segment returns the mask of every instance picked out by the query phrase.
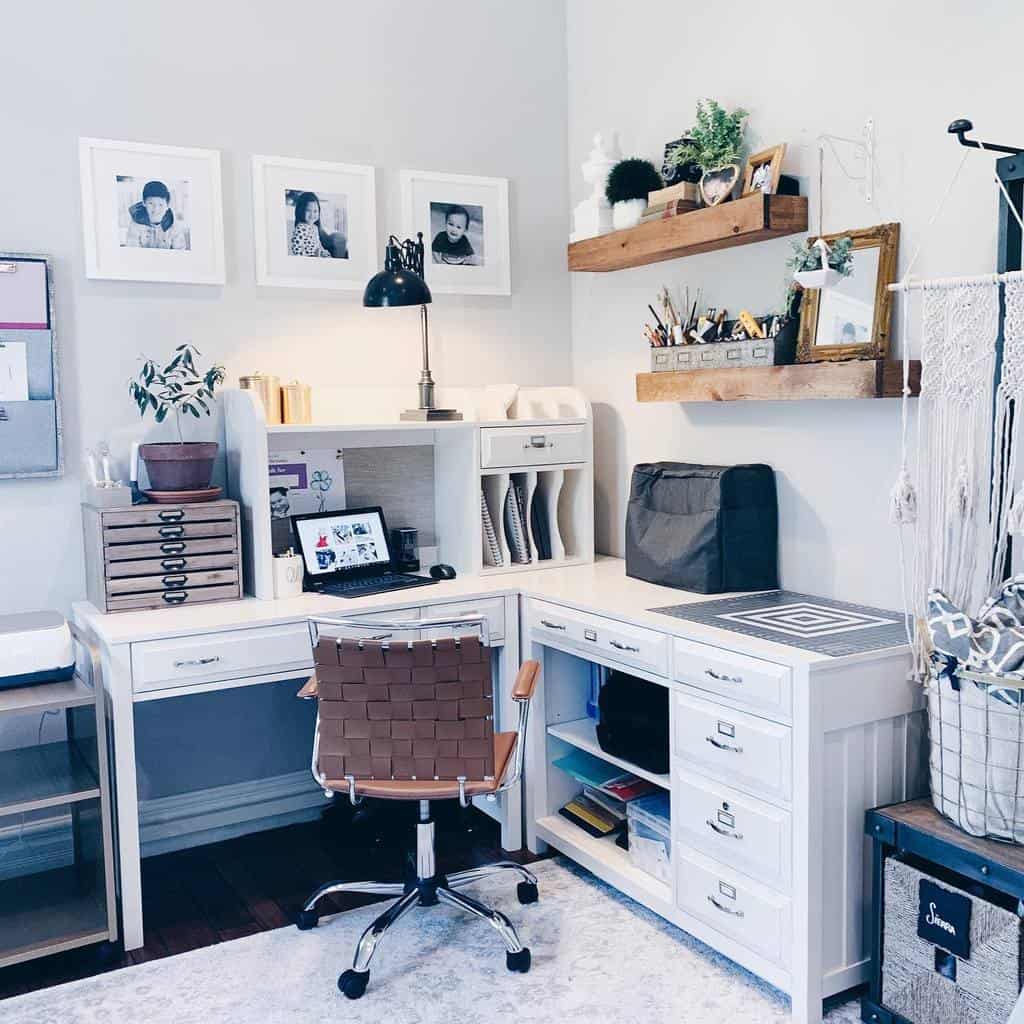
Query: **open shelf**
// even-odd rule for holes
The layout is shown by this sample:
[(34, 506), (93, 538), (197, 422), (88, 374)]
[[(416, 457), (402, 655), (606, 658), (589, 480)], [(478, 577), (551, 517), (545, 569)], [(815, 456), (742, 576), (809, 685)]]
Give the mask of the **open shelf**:
[(756, 193), (733, 201), (664, 219), (654, 220), (634, 227), (571, 243), (568, 248), (569, 271), (607, 272), (635, 267), (710, 251), (744, 245), (807, 231), (807, 197), (764, 195)]
[(65, 741), (0, 752), (0, 779), (4, 780), (0, 792), (0, 815), (17, 814), (78, 801), (98, 798), (100, 794), (95, 774), (74, 745)]
[[(856, 399), (896, 398), (902, 394), (903, 367), (901, 362), (892, 360), (853, 360), (842, 362), (819, 362), (765, 367), (739, 367), (636, 374), (636, 397), (639, 402), (713, 402), (759, 400)], [(921, 366), (919, 361), (911, 360), (909, 382), (912, 395), (919, 395)]]
[(76, 676), (70, 680), (55, 682), (46, 682), (35, 685), (0, 690), (0, 714), (18, 714), (91, 705), (95, 702), (95, 693), (83, 680)]
[(597, 739), (595, 722), (588, 717), (567, 722), (549, 725), (547, 730), (549, 734), (572, 745), (638, 776), (664, 789), (671, 789), (670, 775), (653, 773), (622, 759), (607, 753), (601, 748)]

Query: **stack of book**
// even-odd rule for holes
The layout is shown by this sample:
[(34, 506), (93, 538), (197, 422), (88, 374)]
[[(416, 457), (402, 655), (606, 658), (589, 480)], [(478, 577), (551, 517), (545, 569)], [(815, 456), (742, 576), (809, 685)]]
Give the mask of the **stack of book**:
[(698, 209), (698, 187), (694, 184), (685, 182), (648, 193), (647, 205), (642, 216), (642, 223), (651, 220), (667, 218)]
[(627, 820), (627, 805), (630, 801), (657, 791), (658, 787), (652, 783), (583, 751), (576, 750), (554, 762), (555, 766), (568, 773), (583, 786), (582, 792), (573, 797), (558, 811), (561, 815), (594, 837), (600, 838), (624, 831)]

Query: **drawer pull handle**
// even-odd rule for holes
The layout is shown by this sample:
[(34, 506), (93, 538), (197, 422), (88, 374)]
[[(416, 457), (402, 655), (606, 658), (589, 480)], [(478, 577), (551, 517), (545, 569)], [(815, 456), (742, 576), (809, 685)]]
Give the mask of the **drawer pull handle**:
[(739, 684), (743, 683), (742, 677), (738, 676), (731, 676), (719, 673), (712, 669), (706, 667), (704, 674), (717, 681)]
[(182, 537), (184, 533), (184, 527), (181, 525), (175, 525), (171, 526), (163, 526), (158, 528), (158, 532), (161, 537), (167, 538)]
[(164, 543), (160, 545), (161, 551), (166, 554), (179, 554), (185, 551), (186, 547), (185, 543)]
[(179, 660), (173, 663), (175, 668), (194, 667), (202, 667), (222, 661), (221, 656), (209, 656), (200, 658)]
[(161, 595), (163, 600), (169, 604), (180, 604), (187, 600), (188, 594), (182, 590), (177, 591), (166, 592)]
[(731, 916), (742, 918), (745, 916), (743, 910), (733, 910), (723, 905), (712, 896), (708, 895), (706, 898), (710, 903), (720, 911)]
[(535, 436), (531, 436), (529, 440), (523, 444), (524, 449), (541, 449), (554, 447), (554, 442), (548, 441), (544, 435), (539, 435)]
[(164, 522), (179, 522), (184, 516), (184, 510), (165, 510), (158, 513), (158, 518)]
[(556, 630), (565, 631), (567, 627), (563, 624), (555, 623), (545, 619), (541, 619), (540, 622), (545, 627)]
[(706, 819), (707, 826), (719, 835), (731, 837), (738, 840), (743, 840), (743, 834), (739, 832), (735, 832), (723, 828), (710, 819)]
[(612, 638), (609, 642), (611, 646), (621, 651), (636, 653), (640, 653), (640, 649), (638, 647), (621, 643), (613, 639)]
[(161, 561), (161, 565), (164, 570), (171, 572), (182, 570), (186, 567), (186, 559), (182, 558), (169, 558)]
[(188, 577), (184, 574), (180, 574), (178, 575), (167, 575), (162, 578), (162, 581), (165, 586), (169, 588), (178, 588), (182, 587), (186, 584)]
[(736, 753), (740, 754), (744, 751), (742, 746), (726, 744), (717, 740), (711, 735), (705, 737), (706, 741), (717, 749)]

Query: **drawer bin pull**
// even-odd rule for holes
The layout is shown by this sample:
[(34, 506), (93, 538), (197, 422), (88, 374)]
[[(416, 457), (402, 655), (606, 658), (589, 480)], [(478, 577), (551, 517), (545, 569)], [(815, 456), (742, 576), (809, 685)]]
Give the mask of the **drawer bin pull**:
[(719, 835), (731, 837), (738, 840), (743, 840), (743, 834), (738, 832), (731, 831), (723, 828), (710, 819), (706, 819), (706, 825)]
[(161, 561), (161, 565), (164, 570), (170, 572), (179, 571), (184, 569), (186, 565), (186, 559), (182, 558), (169, 558)]
[(161, 595), (164, 602), (171, 604), (179, 604), (185, 602), (189, 595), (184, 591), (174, 591), (172, 592), (166, 592)]
[(551, 629), (565, 631), (567, 627), (563, 624), (554, 623), (545, 619), (540, 620), (541, 625)]
[(158, 532), (161, 537), (168, 538), (181, 537), (184, 533), (184, 527), (181, 525), (175, 525), (171, 526), (163, 526), (158, 528)]
[(188, 579), (187, 575), (183, 574), (177, 575), (165, 575), (162, 579), (163, 584), (169, 588), (179, 588), (185, 586)]
[(528, 441), (524, 443), (524, 449), (535, 449), (554, 448), (554, 443), (547, 440), (546, 436), (542, 435), (531, 436)]
[(711, 735), (705, 737), (706, 741), (717, 749), (737, 753), (743, 753), (743, 747), (741, 746), (722, 743), (717, 740)]
[(179, 522), (184, 516), (184, 510), (165, 510), (158, 513), (158, 518), (164, 522)]
[(709, 895), (706, 897), (709, 902), (721, 912), (738, 918), (742, 918), (745, 916), (743, 910), (733, 910), (722, 905), (715, 897)]
[(161, 552), (165, 554), (180, 554), (185, 551), (186, 545), (183, 543), (162, 543), (160, 547)]
[(221, 661), (221, 656), (210, 656), (206, 657), (192, 659), (176, 660), (173, 664), (175, 668), (192, 667), (200, 667), (216, 663)]
[(611, 646), (621, 651), (635, 653), (639, 653), (640, 651), (639, 647), (621, 643), (613, 639), (612, 638), (609, 642)]
[(721, 674), (710, 668), (705, 668), (704, 674), (717, 681), (740, 684), (744, 683), (742, 677), (738, 676), (730, 676), (726, 674)]

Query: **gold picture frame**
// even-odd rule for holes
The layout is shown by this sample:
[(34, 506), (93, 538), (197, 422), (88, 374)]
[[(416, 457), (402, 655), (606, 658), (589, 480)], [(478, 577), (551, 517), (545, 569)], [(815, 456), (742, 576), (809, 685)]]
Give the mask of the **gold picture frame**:
[[(742, 194), (744, 196), (760, 191), (764, 194), (776, 195), (782, 171), (782, 165), (787, 145), (783, 143), (770, 148), (748, 156), (745, 166)], [(759, 168), (763, 168), (765, 164), (769, 166), (770, 177), (767, 182), (755, 184), (755, 177)]]
[[(892, 306), (892, 295), (887, 286), (896, 280), (900, 226), (897, 222), (872, 227), (820, 236), (829, 244), (847, 236), (853, 240), (854, 276), (857, 272), (859, 252), (863, 265), (865, 252), (878, 249), (877, 271), (872, 289), (864, 281), (861, 291), (872, 296), (869, 328), (864, 315), (849, 314), (843, 303), (865, 307), (866, 303), (848, 294), (852, 289), (843, 290), (842, 284), (825, 290), (823, 298), (822, 289), (805, 289), (803, 296), (796, 360), (801, 363), (858, 359), (885, 359), (889, 352)], [(819, 344), (820, 320), (823, 313), (832, 318), (831, 337)], [(837, 338), (846, 336), (852, 328), (852, 336), (862, 333), (865, 339), (846, 344)]]

